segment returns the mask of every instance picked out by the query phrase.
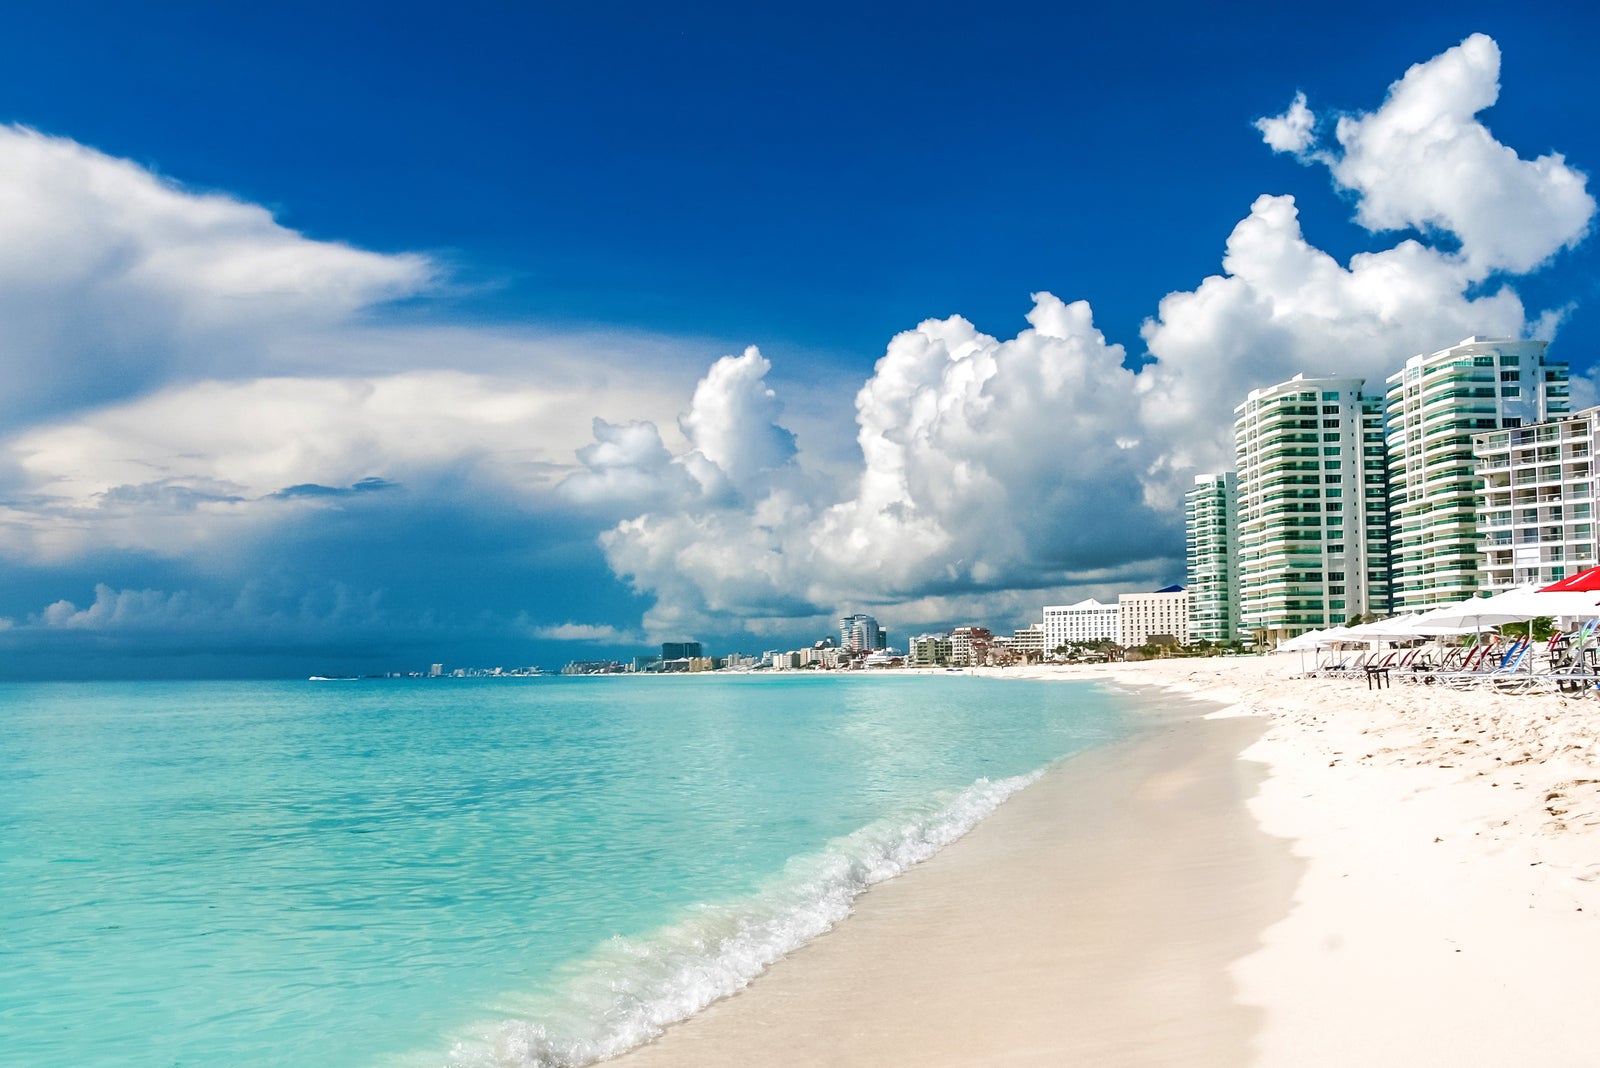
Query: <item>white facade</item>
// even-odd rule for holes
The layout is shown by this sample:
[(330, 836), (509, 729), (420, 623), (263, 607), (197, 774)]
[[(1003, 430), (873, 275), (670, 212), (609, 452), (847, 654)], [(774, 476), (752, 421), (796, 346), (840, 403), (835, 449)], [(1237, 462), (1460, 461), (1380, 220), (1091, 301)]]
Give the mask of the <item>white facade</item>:
[(1474, 447), (1478, 474), (1484, 485), (1477, 521), (1486, 587), (1495, 591), (1532, 583), (1546, 585), (1598, 564), (1594, 504), (1597, 490), (1595, 456), (1600, 440), (1600, 408), (1590, 408), (1573, 415), (1475, 436)]
[(1474, 449), (1474, 435), (1544, 421), (1566, 410), (1568, 390), (1565, 365), (1547, 363), (1545, 342), (1471, 337), (1452, 347), (1408, 360), (1403, 370), (1388, 378), (1387, 434), (1396, 610), (1412, 611), (1462, 599), (1479, 591), (1484, 575), (1478, 520), (1482, 498)]
[(1344, 622), (1358, 613), (1388, 614), (1390, 606), (1388, 507), (1382, 399), (1363, 395), (1364, 379), (1338, 376), (1310, 377), (1302, 374), (1277, 385), (1251, 391), (1236, 411), (1239, 614), (1243, 629), (1271, 641)]
[(1170, 587), (1157, 592), (1123, 594), (1119, 596), (1119, 644), (1126, 648), (1135, 648), (1147, 644), (1153, 636), (1166, 636), (1174, 639), (1180, 644), (1187, 644), (1189, 637), (1190, 593), (1180, 587)]
[(1046, 650), (1043, 628), (1042, 624), (1036, 623), (1026, 628), (1014, 630), (1013, 635), (1009, 642), (1010, 647), (1019, 654), (1043, 654)]
[(841, 647), (860, 652), (864, 651), (868, 652), (885, 648), (886, 639), (875, 617), (864, 614), (855, 614), (839, 617), (840, 643)]
[(802, 666), (801, 655), (799, 650), (784, 652), (775, 652), (770, 654), (771, 659), (770, 666), (772, 670), (781, 671), (797, 670)]
[(989, 646), (993, 635), (988, 629), (979, 627), (962, 627), (953, 629), (950, 634), (951, 644), (951, 663), (956, 666), (981, 666), (987, 664)]
[(1120, 636), (1120, 610), (1117, 604), (1104, 604), (1092, 598), (1071, 605), (1043, 607), (1042, 625), (1045, 652), (1053, 652), (1060, 647), (1074, 643), (1117, 642)]

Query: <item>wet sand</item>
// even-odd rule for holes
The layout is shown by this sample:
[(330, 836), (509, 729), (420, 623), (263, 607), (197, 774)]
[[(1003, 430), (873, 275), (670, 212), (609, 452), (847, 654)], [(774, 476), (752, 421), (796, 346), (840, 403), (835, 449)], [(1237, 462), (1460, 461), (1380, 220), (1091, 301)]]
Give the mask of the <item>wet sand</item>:
[(625, 1068), (817, 1065), (1239, 1065), (1249, 1062), (1262, 1011), (1239, 1003), (1228, 964), (1260, 948), (1260, 933), (1286, 915), (1301, 870), (1284, 840), (1265, 834), (1245, 806), (1260, 786), (1264, 768), (1239, 756), (1265, 729), (1262, 720), (1200, 718), (1208, 706), (1173, 696), (1145, 696), (1165, 709), (1138, 738), (1071, 759), (1016, 796), (964, 838), (909, 872), (862, 895), (848, 921), (774, 966), (745, 989), (614, 1062)]

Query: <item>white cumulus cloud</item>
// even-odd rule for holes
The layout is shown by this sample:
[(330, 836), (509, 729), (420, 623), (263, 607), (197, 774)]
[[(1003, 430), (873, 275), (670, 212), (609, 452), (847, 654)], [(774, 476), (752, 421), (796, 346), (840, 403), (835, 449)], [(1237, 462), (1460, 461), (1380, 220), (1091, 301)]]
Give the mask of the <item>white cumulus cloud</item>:
[(548, 640), (575, 642), (600, 645), (645, 644), (645, 638), (637, 632), (619, 628), (609, 624), (591, 624), (567, 622), (559, 624), (532, 627), (530, 631), (533, 637)]
[(1374, 112), (1344, 114), (1336, 126), (1340, 151), (1285, 148), (1311, 127), (1302, 95), (1281, 119), (1258, 122), (1269, 144), (1329, 167), (1338, 185), (1357, 194), (1356, 222), (1372, 231), (1417, 230), (1424, 235), (1341, 263), (1306, 239), (1293, 197), (1261, 195), (1227, 240), (1222, 272), (1193, 290), (1168, 294), (1141, 333), (1157, 363), (1142, 375), (1143, 423), (1165, 440), (1160, 468), (1171, 473), (1164, 497), (1174, 503), (1189, 469), (1226, 467), (1231, 457), (1231, 410), (1249, 388), (1283, 381), (1299, 371), (1364, 375), (1373, 391), (1411, 355), (1447, 346), (1468, 336), (1551, 336), (1561, 311), (1541, 313), (1533, 325), (1519, 295), (1507, 284), (1485, 284), (1495, 272), (1528, 272), (1585, 236), (1596, 206), (1583, 177), (1554, 153), (1525, 162), (1474, 117), (1498, 98), (1499, 49), (1491, 39), (1476, 34), (1433, 59), (1411, 67)]
[(286, 333), (339, 324), (371, 305), (423, 292), (435, 284), (437, 269), (428, 258), (413, 254), (387, 255), (303, 236), (278, 224), (265, 209), (221, 194), (191, 192), (128, 161), (109, 157), (79, 143), (0, 123), (0, 325), (0, 366), (8, 385), (0, 394), (0, 419), (17, 420), (132, 395), (173, 378), (258, 373), (272, 343)]
[(1357, 195), (1356, 221), (1371, 231), (1416, 230), (1428, 234), (1448, 234), (1459, 242), (1459, 260), (1474, 281), (1497, 271), (1526, 273), (1586, 236), (1596, 206), (1583, 175), (1554, 152), (1527, 161), (1496, 138), (1477, 116), (1498, 101), (1501, 54), (1494, 39), (1476, 33), (1440, 55), (1410, 68), (1390, 89), (1377, 111), (1342, 115), (1335, 128), (1339, 149), (1310, 152), (1312, 115), (1301, 93), (1284, 116), (1257, 121), (1266, 141), (1275, 149), (1327, 165), (1338, 186)]
[(716, 362), (696, 388), (690, 410), (683, 420), (683, 431), (701, 455), (710, 462), (737, 487), (745, 487), (762, 474), (784, 465), (795, 455), (794, 435), (776, 422), (782, 412), (775, 393), (764, 381), (772, 366), (753, 345), (739, 357), (726, 357)]
[[(1139, 415), (1133, 374), (1122, 366), (1125, 354), (1094, 328), (1088, 307), (1040, 293), (1028, 316), (1029, 328), (1007, 342), (985, 335), (963, 319), (931, 320), (896, 337), (857, 397), (858, 441), (865, 461), (854, 487), (827, 489), (793, 478), (785, 447), (746, 472), (740, 497), (698, 494), (619, 523), (602, 538), (612, 568), (658, 598), (647, 622), (653, 630), (692, 628), (723, 615), (751, 622), (824, 614), (839, 602), (882, 603), (969, 592), (1061, 584), (1113, 565), (1160, 555), (1163, 533), (1170, 539), (1172, 518), (1146, 510), (1140, 481), (1151, 454), (1117, 437)], [(764, 381), (737, 375), (738, 389), (715, 367), (695, 393), (696, 412), (709, 394), (723, 426), (745, 427), (744, 440), (783, 442)], [(703, 419), (684, 419), (694, 445), (702, 444)], [(676, 458), (693, 464), (697, 453)]]
[(1478, 279), (1493, 271), (1527, 272), (1586, 235), (1595, 207), (1584, 176), (1567, 165), (1558, 152), (1527, 160), (1499, 141), (1474, 117), (1498, 99), (1500, 55), (1496, 42), (1479, 33), (1433, 60), (1414, 66), (1390, 90), (1384, 105), (1371, 115), (1342, 117), (1335, 133), (1344, 153), (1330, 163), (1337, 182), (1359, 194), (1358, 222), (1372, 230), (1420, 229), (1449, 232), (1459, 239), (1461, 256)]
[(1255, 126), (1263, 134), (1263, 139), (1275, 152), (1295, 154), (1302, 154), (1315, 143), (1315, 116), (1308, 106), (1304, 92), (1297, 94), (1286, 112), (1278, 116), (1264, 117), (1256, 121)]
[(229, 602), (185, 590), (115, 588), (105, 583), (95, 583), (93, 601), (83, 608), (67, 598), (50, 603), (15, 630), (33, 633), (68, 631), (113, 632), (157, 632), (168, 635), (233, 636), (266, 628), (276, 635), (311, 628), (325, 636), (349, 624), (369, 627), (385, 623), (380, 594), (359, 595), (339, 585), (291, 600), (271, 597), (261, 588), (247, 587)]
[(1383, 251), (1354, 256), (1346, 266), (1308, 241), (1302, 232), (1293, 197), (1262, 195), (1228, 238), (1222, 274), (1209, 277), (1196, 290), (1168, 293), (1142, 331), (1149, 351), (1159, 362), (1141, 373), (1141, 422), (1162, 444), (1162, 467), (1174, 475), (1166, 497), (1181, 489), (1185, 471), (1222, 469), (1232, 463), (1232, 410), (1250, 388), (1281, 382), (1296, 373), (1334, 372), (1366, 377), (1372, 391), (1383, 391), (1383, 379), (1416, 353), (1436, 350), (1470, 335), (1521, 336), (1526, 314), (1519, 296), (1508, 286), (1472, 296), (1472, 274), (1454, 256), (1409, 239)]

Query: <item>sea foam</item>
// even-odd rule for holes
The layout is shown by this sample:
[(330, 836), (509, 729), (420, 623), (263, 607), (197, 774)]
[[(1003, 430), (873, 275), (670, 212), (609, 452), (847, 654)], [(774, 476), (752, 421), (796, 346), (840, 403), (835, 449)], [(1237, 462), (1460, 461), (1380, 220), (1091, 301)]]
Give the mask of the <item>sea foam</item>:
[(448, 1062), (458, 1068), (570, 1068), (612, 1057), (657, 1037), (668, 1026), (741, 989), (774, 962), (828, 930), (848, 915), (856, 897), (870, 886), (896, 876), (964, 835), (1018, 790), (1036, 780), (1042, 772), (998, 780), (980, 779), (940, 807), (922, 816), (881, 820), (829, 843), (823, 850), (792, 859), (780, 874), (751, 896), (729, 902), (699, 906), (687, 919), (641, 938), (612, 938), (572, 971), (557, 997), (530, 1010), (526, 1017), (485, 1026), (479, 1039), (458, 1043)]

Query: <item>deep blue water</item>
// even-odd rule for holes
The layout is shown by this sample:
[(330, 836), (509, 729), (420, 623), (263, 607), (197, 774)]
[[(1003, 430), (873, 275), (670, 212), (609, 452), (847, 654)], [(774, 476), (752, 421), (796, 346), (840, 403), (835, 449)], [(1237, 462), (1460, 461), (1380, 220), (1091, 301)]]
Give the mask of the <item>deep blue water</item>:
[(1125, 733), (1115, 700), (1089, 685), (951, 677), (753, 676), (262, 683), (0, 684), (0, 1061), (72, 1066), (578, 1064), (623, 1049), (745, 982), (764, 965), (839, 920), (856, 894), (959, 835), (1051, 761)]

